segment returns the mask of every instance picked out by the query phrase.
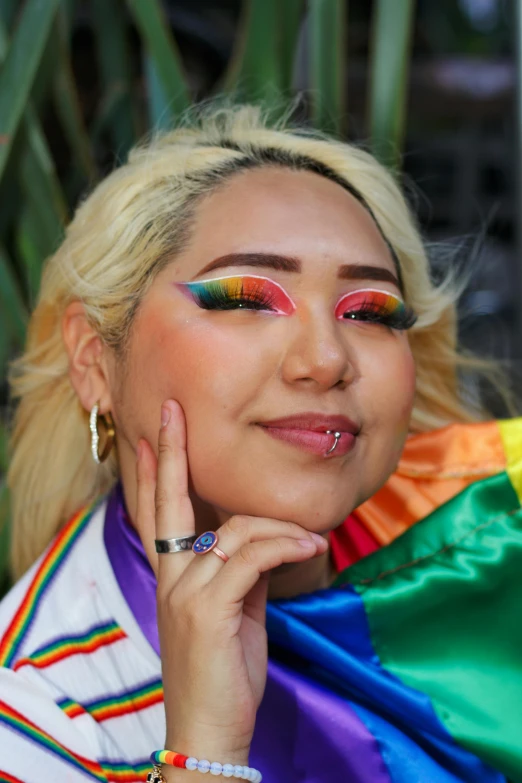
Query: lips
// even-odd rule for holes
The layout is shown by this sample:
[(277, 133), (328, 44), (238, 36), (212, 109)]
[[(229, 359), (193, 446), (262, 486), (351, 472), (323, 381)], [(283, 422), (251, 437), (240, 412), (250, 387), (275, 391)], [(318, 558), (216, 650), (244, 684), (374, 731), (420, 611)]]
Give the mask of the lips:
[[(328, 415), (309, 413), (305, 413), (287, 417), (257, 423), (270, 436), (317, 455), (330, 457), (343, 456), (349, 452), (355, 444), (360, 427), (354, 422), (342, 415)], [(325, 453), (337, 442), (333, 432), (340, 433), (335, 449), (329, 454)]]
[(315, 432), (325, 432), (328, 430), (350, 433), (354, 435), (358, 434), (360, 427), (353, 421), (342, 415), (327, 415), (316, 413), (304, 413), (286, 417), (265, 421), (258, 422), (261, 426), (268, 427), (274, 427), (288, 429), (297, 429)]

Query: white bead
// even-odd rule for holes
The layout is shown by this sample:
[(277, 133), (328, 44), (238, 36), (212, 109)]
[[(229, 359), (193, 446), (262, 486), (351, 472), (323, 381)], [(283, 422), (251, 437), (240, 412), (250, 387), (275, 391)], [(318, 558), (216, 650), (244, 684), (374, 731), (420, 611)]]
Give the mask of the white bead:
[(256, 770), (256, 774), (254, 778), (253, 779), (253, 783), (261, 783), (262, 777), (262, 776), (259, 770)]
[(223, 765), (222, 771), (222, 775), (225, 777), (232, 777), (234, 773), (234, 766), (231, 764), (226, 763), (228, 764)]
[(197, 770), (201, 772), (202, 773), (206, 773), (209, 771), (210, 767), (210, 762), (207, 760), (203, 759), (198, 762), (197, 766)]
[(234, 767), (234, 771), (233, 776), (236, 778), (242, 778), (243, 776), (243, 766), (239, 765), (235, 765)]
[(249, 780), (253, 782), (254, 781), (255, 781), (257, 774), (257, 770), (256, 770), (253, 768), (251, 768)]
[(249, 780), (249, 775), (250, 767), (246, 766), (244, 766), (243, 769), (242, 779), (247, 780)]
[(222, 771), (223, 768), (221, 763), (217, 762), (212, 762), (210, 766), (210, 773), (216, 776), (221, 775)]
[(195, 771), (198, 767), (198, 761), (197, 759), (193, 757), (189, 757), (185, 763), (185, 766), (187, 770)]

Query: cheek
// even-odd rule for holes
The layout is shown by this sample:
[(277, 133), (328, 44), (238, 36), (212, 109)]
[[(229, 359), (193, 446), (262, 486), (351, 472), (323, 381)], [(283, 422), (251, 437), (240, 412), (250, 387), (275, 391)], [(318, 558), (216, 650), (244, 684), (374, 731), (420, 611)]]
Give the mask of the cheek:
[(387, 431), (405, 437), (408, 430), (415, 393), (415, 364), (406, 334), (400, 334), (391, 342), (383, 343), (376, 354), (372, 355), (370, 360), (366, 360), (361, 372), (364, 382), (364, 389), (367, 396), (366, 404), (368, 413), (375, 424)]
[(243, 406), (255, 393), (262, 381), (264, 369), (271, 363), (266, 355), (266, 340), (257, 339), (252, 331), (228, 327), (196, 319), (168, 320), (159, 313), (148, 317), (146, 326), (142, 324), (139, 352), (143, 359), (143, 371), (150, 394), (160, 403), (171, 396), (181, 403), (187, 418), (187, 425), (194, 431), (202, 428), (197, 425), (204, 420), (220, 421), (219, 415), (228, 410), (237, 415)]

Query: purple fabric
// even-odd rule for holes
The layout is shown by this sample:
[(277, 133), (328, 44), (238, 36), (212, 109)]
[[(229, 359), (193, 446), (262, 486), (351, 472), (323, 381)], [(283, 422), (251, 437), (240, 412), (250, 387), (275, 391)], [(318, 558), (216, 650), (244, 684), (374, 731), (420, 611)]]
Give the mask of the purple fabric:
[(156, 605), (156, 578), (146, 555), (140, 537), (130, 521), (125, 505), (121, 483), (118, 483), (109, 496), (104, 525), (104, 541), (114, 574), (125, 599), (144, 635), (157, 654), (160, 655)]
[(263, 701), (258, 712), (251, 754), (251, 763), (262, 770), (264, 783), (327, 783), (390, 783), (390, 778), (378, 749), (377, 742), (357, 716), (346, 700), (278, 662), (269, 661), (267, 684)]
[[(357, 716), (346, 700), (302, 675), (275, 661), (269, 661), (266, 691), (258, 713), (250, 760), (251, 765), (262, 770), (265, 783), (356, 783), (391, 783), (375, 739)], [(156, 614), (156, 580), (140, 539), (126, 512), (121, 484), (111, 492), (107, 508), (104, 529), (104, 541), (113, 570), (123, 595), (147, 640), (159, 656), (159, 642)]]

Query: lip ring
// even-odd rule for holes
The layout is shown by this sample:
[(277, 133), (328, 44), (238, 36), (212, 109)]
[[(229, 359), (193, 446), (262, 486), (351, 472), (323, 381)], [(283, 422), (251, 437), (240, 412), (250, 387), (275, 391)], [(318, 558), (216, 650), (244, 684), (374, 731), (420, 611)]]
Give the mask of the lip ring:
[(325, 456), (327, 456), (335, 450), (341, 437), (341, 433), (337, 431), (327, 430), (326, 433), (329, 434), (333, 434), (334, 436), (334, 443), (332, 447), (328, 450), (325, 452)]
[(264, 430), (269, 437), (289, 444), (328, 460), (346, 456), (354, 447), (358, 438), (355, 434), (334, 429), (333, 432), (338, 432), (337, 449), (331, 447), (336, 444), (331, 441), (336, 439), (328, 431), (323, 428), (313, 431), (309, 429), (277, 427), (258, 424), (259, 429)]

